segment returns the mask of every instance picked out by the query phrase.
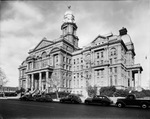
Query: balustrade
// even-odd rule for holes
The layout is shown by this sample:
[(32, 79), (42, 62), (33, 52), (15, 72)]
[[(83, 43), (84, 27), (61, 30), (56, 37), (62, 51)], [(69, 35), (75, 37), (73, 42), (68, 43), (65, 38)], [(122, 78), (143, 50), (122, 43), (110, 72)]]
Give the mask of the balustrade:
[[(31, 71), (40, 69), (50, 67), (49, 63), (49, 59), (45, 59), (43, 60), (32, 62), (33, 63), (33, 67), (28, 69), (27, 71)], [(51, 65), (51, 67), (52, 67), (52, 66)]]

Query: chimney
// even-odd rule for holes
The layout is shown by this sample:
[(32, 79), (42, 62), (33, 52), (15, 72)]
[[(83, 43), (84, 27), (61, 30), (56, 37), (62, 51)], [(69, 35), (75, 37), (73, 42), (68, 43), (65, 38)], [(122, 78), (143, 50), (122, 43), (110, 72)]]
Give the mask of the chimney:
[(120, 34), (118, 35), (122, 36), (127, 34), (127, 29), (123, 27), (121, 27), (123, 28), (119, 30), (119, 31)]

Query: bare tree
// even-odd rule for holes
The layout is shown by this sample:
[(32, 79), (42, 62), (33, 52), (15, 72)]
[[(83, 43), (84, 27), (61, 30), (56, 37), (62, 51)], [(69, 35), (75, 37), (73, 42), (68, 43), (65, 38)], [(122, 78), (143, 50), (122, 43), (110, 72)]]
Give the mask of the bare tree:
[(3, 96), (5, 96), (4, 90), (4, 86), (8, 81), (7, 77), (6, 76), (6, 75), (2, 69), (1, 67), (0, 70), (0, 88), (1, 86)]
[(53, 88), (51, 89), (56, 92), (57, 99), (58, 97), (58, 93), (60, 86), (60, 81), (58, 76), (56, 75), (58, 74), (54, 74), (50, 77), (52, 78), (50, 78), (45, 82), (51, 87), (49, 88)]
[(96, 89), (93, 87), (97, 87), (96, 86), (92, 87), (89, 82), (92, 77), (92, 65), (95, 64), (95, 60), (92, 61), (91, 57), (91, 53), (90, 53), (86, 54), (86, 55), (84, 60), (88, 66), (87, 70), (85, 72), (85, 78), (83, 75), (82, 78), (83, 76), (86, 80), (86, 90), (89, 97), (89, 89), (93, 88), (94, 88), (94, 90)]

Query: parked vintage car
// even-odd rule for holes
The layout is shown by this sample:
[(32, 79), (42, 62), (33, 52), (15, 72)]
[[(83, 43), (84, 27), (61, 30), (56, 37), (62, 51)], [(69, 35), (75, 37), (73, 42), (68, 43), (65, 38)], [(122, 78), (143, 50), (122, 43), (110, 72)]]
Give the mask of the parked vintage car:
[(82, 102), (80, 97), (78, 95), (74, 94), (69, 94), (69, 95), (60, 99), (61, 104), (62, 103), (66, 102), (71, 103), (81, 103)]
[(144, 109), (148, 108), (150, 105), (150, 100), (140, 99), (136, 98), (136, 95), (132, 94), (130, 94), (125, 98), (123, 98), (117, 99), (116, 106), (117, 104), (117, 107), (133, 106), (139, 106)]
[(19, 99), (23, 101), (35, 101), (36, 99), (37, 98), (42, 96), (39, 94), (33, 96), (33, 95), (28, 93), (23, 95), (22, 95)]
[(44, 102), (52, 102), (52, 98), (48, 95), (41, 95), (41, 96), (36, 98), (35, 101)]
[(113, 102), (109, 97), (106, 96), (96, 95), (95, 96), (86, 98), (85, 100), (85, 104), (99, 104), (103, 105), (108, 106), (114, 103)]

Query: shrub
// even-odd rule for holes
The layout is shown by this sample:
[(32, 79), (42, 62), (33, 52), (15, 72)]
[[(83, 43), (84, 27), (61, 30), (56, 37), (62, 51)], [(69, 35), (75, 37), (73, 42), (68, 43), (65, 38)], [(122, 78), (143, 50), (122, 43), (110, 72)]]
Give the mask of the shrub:
[(110, 97), (114, 96), (114, 94), (116, 91), (116, 90), (115, 86), (112, 86), (108, 87), (101, 87), (100, 92), (101, 95), (111, 96)]
[[(63, 92), (58, 92), (58, 97), (60, 98), (65, 97), (71, 93)], [(51, 96), (52, 99), (56, 99), (57, 97), (56, 92), (52, 92), (45, 94)]]
[(143, 90), (139, 92), (137, 91), (133, 91), (131, 92), (137, 96), (135, 97), (141, 98), (146, 97), (150, 97), (150, 90)]
[(88, 96), (92, 97), (97, 94), (97, 87), (96, 86), (92, 87), (93, 86), (88, 86), (87, 88)]
[(18, 95), (14, 92), (5, 92), (5, 96), (11, 96), (9, 97), (13, 96), (17, 96)]
[(18, 94), (26, 91), (25, 90), (25, 89), (21, 87), (20, 89), (15, 92)]
[[(100, 94), (103, 95), (111, 96), (122, 97), (127, 97), (125, 96), (129, 95), (129, 91), (132, 89), (130, 87), (125, 90), (121, 89), (117, 89), (113, 86), (109, 86), (111, 87), (102, 87), (100, 90)], [(137, 91), (131, 91), (133, 95), (134, 94), (135, 94), (137, 98), (150, 97), (150, 90), (144, 90), (143, 88), (143, 90), (139, 92)]]
[(116, 92), (114, 93), (115, 97), (126, 97), (129, 93), (129, 91), (127, 90), (120, 89), (116, 89)]
[(150, 90), (142, 90), (142, 91), (145, 95), (145, 97), (150, 97)]
[(142, 91), (140, 92), (136, 91), (132, 91), (132, 94), (135, 94), (137, 98), (141, 98), (145, 97), (145, 95)]
[(65, 97), (71, 93), (65, 92), (58, 92), (59, 98)]

